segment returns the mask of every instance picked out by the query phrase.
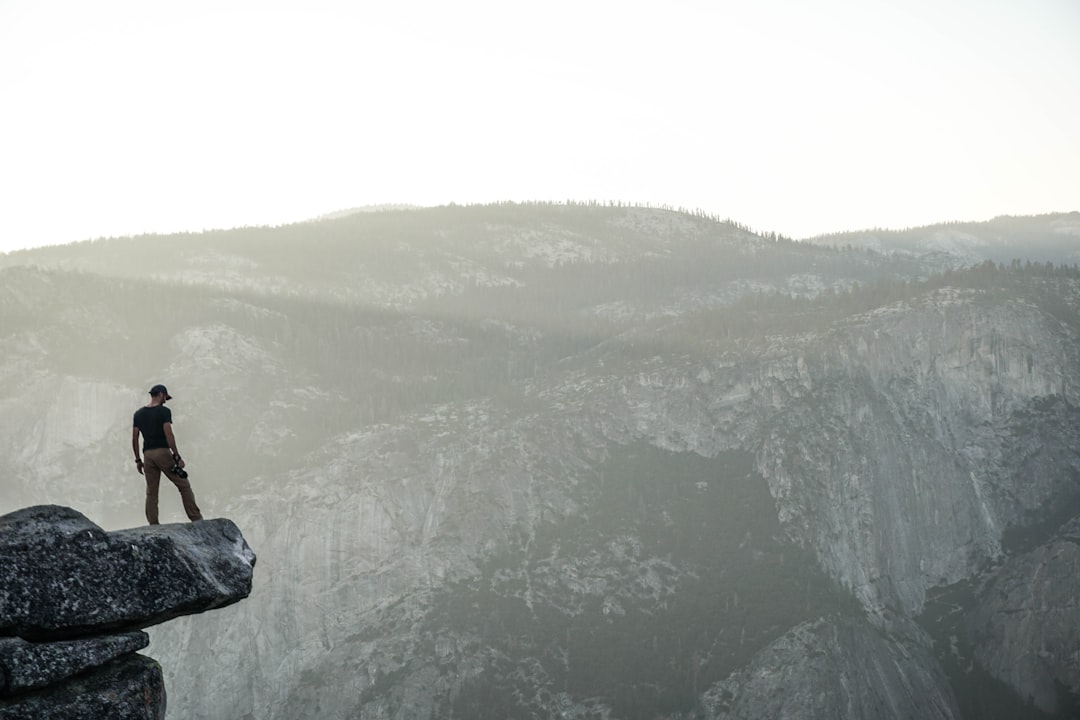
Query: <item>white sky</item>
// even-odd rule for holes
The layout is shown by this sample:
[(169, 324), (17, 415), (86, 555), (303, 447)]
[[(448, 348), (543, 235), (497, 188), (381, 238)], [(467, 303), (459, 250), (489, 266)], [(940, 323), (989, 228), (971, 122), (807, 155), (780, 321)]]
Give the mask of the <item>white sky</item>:
[(795, 238), (832, 231), (1080, 209), (1080, 0), (714, 0), (710, 2), (407, 0), (191, 0), (181, 3), (105, 0), (0, 0), (0, 250), (113, 235), (285, 223), (366, 204), (399, 203), (426, 205), (514, 200), (620, 200), (697, 208)]

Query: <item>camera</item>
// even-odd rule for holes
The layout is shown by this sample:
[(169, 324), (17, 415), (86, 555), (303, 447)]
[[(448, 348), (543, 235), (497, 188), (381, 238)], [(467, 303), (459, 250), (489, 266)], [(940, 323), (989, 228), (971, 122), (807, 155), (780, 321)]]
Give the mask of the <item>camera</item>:
[(186, 470), (178, 465), (180, 464), (174, 464), (170, 470), (175, 474), (182, 478), (187, 478), (188, 474)]

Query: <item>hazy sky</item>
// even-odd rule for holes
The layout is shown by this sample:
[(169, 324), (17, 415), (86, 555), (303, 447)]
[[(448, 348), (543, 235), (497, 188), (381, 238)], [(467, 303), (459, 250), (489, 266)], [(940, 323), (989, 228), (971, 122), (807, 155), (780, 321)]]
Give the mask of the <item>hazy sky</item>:
[(182, 3), (63, 0), (0, 0), (0, 250), (111, 235), (285, 223), (360, 205), (390, 203), (429, 205), (507, 200), (619, 200), (699, 208), (763, 229), (800, 237), (829, 231), (1080, 209), (1080, 3), (1076, 0), (740, 0), (736, 2), (476, 1), (191, 0)]

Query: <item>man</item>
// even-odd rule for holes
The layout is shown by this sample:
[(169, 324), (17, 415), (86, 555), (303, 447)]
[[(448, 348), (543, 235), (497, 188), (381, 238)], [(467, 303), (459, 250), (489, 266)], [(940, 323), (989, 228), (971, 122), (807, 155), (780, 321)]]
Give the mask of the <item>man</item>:
[[(164, 385), (156, 384), (150, 390), (150, 403), (134, 412), (132, 439), (132, 447), (138, 472), (145, 476), (147, 486), (145, 512), (149, 524), (158, 525), (158, 496), (160, 477), (163, 472), (179, 490), (185, 512), (191, 521), (203, 520), (188, 479), (174, 471), (174, 466), (181, 469), (186, 465), (178, 452), (172, 428), (171, 411), (165, 403), (172, 398)], [(139, 436), (141, 432), (143, 440), (142, 458), (139, 451)]]

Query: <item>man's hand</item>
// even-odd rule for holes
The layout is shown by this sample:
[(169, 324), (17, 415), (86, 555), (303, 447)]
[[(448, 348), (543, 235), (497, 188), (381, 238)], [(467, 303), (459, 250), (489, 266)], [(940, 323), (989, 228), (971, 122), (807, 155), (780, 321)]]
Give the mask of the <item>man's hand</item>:
[(135, 461), (137, 470), (140, 475), (143, 475), (143, 463), (141, 459), (136, 459)]

